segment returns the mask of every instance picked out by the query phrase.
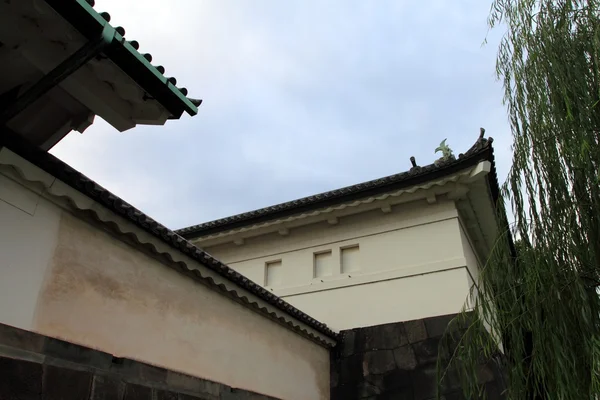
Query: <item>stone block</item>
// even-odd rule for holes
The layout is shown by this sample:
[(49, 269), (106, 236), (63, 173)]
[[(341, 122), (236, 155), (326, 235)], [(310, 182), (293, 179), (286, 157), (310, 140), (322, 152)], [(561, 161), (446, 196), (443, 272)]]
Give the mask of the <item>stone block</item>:
[(358, 392), (357, 383), (349, 383), (345, 384), (342, 384), (334, 388), (331, 388), (330, 395), (331, 400), (356, 400), (360, 399)]
[(44, 343), (43, 352), (46, 356), (61, 360), (69, 361), (87, 367), (93, 367), (106, 370), (111, 366), (112, 355), (61, 340), (48, 337), (46, 337)]
[(11, 347), (18, 349), (41, 354), (44, 346), (44, 337), (38, 334), (3, 324), (0, 324), (0, 345)]
[(440, 337), (443, 335), (452, 319), (457, 315), (455, 314), (446, 315), (433, 317), (424, 319), (424, 322), (426, 327), (427, 333), (430, 338), (436, 337)]
[(396, 369), (387, 373), (383, 376), (382, 386), (381, 387), (383, 392), (387, 392), (393, 389), (406, 388), (412, 387), (412, 376), (410, 371), (400, 370)]
[(202, 398), (186, 394), (183, 394), (179, 393), (178, 396), (178, 400), (204, 400), (206, 399)]
[(422, 367), (412, 372), (412, 377), (414, 393), (414, 400), (427, 400), (435, 397), (437, 392), (437, 373), (435, 365), (431, 365), (426, 367)]
[(407, 345), (394, 350), (393, 352), (396, 363), (397, 368), (404, 370), (413, 370), (417, 367), (417, 362), (415, 354), (413, 349), (411, 345)]
[(342, 332), (341, 351), (341, 357), (347, 357), (353, 355), (355, 352), (355, 340), (356, 332), (352, 330), (349, 330)]
[(356, 392), (357, 392), (358, 396), (358, 398), (362, 399), (366, 397), (376, 396), (377, 395), (381, 394), (382, 390), (382, 389), (377, 386), (373, 385), (366, 381), (363, 381), (358, 384)]
[(136, 384), (128, 383), (125, 387), (124, 395), (123, 400), (152, 400), (152, 388), (145, 386)]
[(401, 388), (397, 388), (388, 390), (375, 398), (378, 400), (413, 400), (414, 396), (413, 389), (410, 387), (403, 387)]
[(447, 393), (441, 396), (440, 400), (466, 400), (461, 390), (450, 393)]
[(200, 379), (184, 374), (172, 371), (168, 371), (166, 378), (166, 383), (171, 390), (182, 391), (186, 391), (196, 393), (200, 392), (202, 387)]
[(484, 383), (491, 382), (495, 379), (493, 368), (489, 365), (480, 365), (477, 369), (477, 375), (478, 383)]
[(418, 363), (419, 365), (434, 364), (437, 362), (438, 354), (439, 342), (440, 342), (439, 338), (431, 338), (417, 343), (412, 346)]
[(408, 341), (405, 330), (404, 323), (394, 323), (390, 324), (387, 324), (363, 328), (356, 337), (363, 339), (358, 341), (358, 346), (355, 345), (355, 350), (362, 350), (366, 351), (373, 350), (391, 350), (399, 347), (405, 345)]
[(394, 358), (393, 350), (378, 350), (376, 351), (371, 351), (364, 354), (363, 363), (363, 376), (366, 376), (376, 374), (382, 374), (394, 370), (396, 367), (396, 362)]
[(170, 391), (155, 389), (154, 388), (154, 393), (152, 399), (153, 400), (179, 400), (179, 396), (178, 393)]
[(363, 355), (359, 354), (348, 357), (349, 358), (343, 359), (340, 367), (339, 380), (339, 385), (343, 384), (360, 381), (363, 377)]
[(118, 374), (124, 377), (125, 379), (134, 381), (138, 383), (143, 383), (162, 384), (160, 385), (166, 384), (168, 372), (166, 369), (128, 359), (118, 359), (118, 362), (111, 363), (109, 372)]
[(386, 386), (384, 380), (384, 376), (386, 376), (382, 374), (380, 375), (371, 375), (364, 377), (364, 381), (368, 383), (372, 386), (374, 386), (382, 390), (380, 390), (380, 392), (384, 390)]
[(201, 379), (198, 379), (200, 386), (198, 393), (202, 394), (202, 396), (208, 400), (213, 398), (217, 399), (223, 391), (225, 391), (228, 387), (215, 382), (213, 382)]
[[(271, 397), (243, 390), (233, 388), (229, 388), (229, 390), (223, 390), (221, 396), (220, 400), (271, 400)], [(205, 399), (202, 396), (201, 399)]]
[(31, 362), (0, 357), (0, 399), (13, 400), (41, 400), (42, 392), (42, 378), (43, 372), (41, 364)]
[[(438, 390), (438, 375), (436, 365), (429, 365), (420, 368), (412, 372), (413, 387), (415, 394), (415, 400), (423, 400), (435, 398)], [(461, 389), (460, 382), (457, 373), (453, 370), (445, 371), (445, 377), (439, 386), (440, 394), (453, 399)]]
[(505, 398), (505, 396), (501, 387), (497, 382), (490, 382), (485, 384), (484, 388), (486, 395), (487, 400), (500, 400)]
[(330, 363), (330, 386), (333, 387), (338, 386), (339, 382), (339, 375), (341, 364), (344, 360), (337, 360), (332, 357), (331, 356)]
[(89, 399), (92, 383), (93, 376), (91, 372), (58, 367), (51, 365), (43, 365), (43, 400), (70, 400)]
[(164, 368), (158, 367), (151, 365), (143, 363), (136, 363), (136, 367), (138, 372), (138, 376), (141, 381), (146, 383), (157, 384), (166, 384), (168, 371)]
[(446, 368), (439, 372), (444, 376), (441, 383), (441, 390), (442, 394), (453, 393), (462, 390), (460, 378), (458, 371), (454, 368)]
[(423, 320), (415, 320), (411, 321), (404, 322), (405, 331), (409, 343), (416, 343), (424, 340), (428, 338), (426, 329), (425, 324)]
[(105, 400), (122, 399), (123, 397), (125, 386), (124, 382), (117, 378), (109, 376), (96, 374), (93, 378), (92, 390), (91, 391), (90, 400)]
[(0, 356), (10, 358), (17, 359), (39, 363), (41, 364), (44, 363), (45, 357), (43, 354), (22, 349), (10, 346), (0, 345)]

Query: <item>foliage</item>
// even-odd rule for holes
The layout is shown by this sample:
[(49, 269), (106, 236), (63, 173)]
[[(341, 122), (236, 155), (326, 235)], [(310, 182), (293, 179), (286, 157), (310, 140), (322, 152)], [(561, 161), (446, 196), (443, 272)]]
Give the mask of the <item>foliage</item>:
[[(500, 344), (504, 350), (503, 362), (507, 389), (506, 396), (510, 399), (596, 399), (600, 394), (600, 300), (597, 290), (600, 280), (600, 0), (496, 0), (493, 4), (489, 20), (490, 28), (505, 26), (507, 30), (500, 45), (497, 60), (497, 73), (504, 86), (504, 100), (507, 107), (513, 138), (513, 163), (503, 190), (505, 205), (510, 204), (515, 220), (512, 236), (507, 225), (503, 227), (480, 276), (476, 290), (478, 294), (471, 314), (464, 313), (458, 318), (463, 325), (468, 320), (468, 328), (446, 356), (451, 357), (450, 366), (440, 359), (440, 379), (456, 367), (463, 379), (466, 398), (477, 398), (481, 387), (477, 378), (477, 365), (497, 356)], [(521, 239), (516, 246), (511, 246), (511, 236)], [(504, 218), (503, 204), (499, 204), (499, 219)]]

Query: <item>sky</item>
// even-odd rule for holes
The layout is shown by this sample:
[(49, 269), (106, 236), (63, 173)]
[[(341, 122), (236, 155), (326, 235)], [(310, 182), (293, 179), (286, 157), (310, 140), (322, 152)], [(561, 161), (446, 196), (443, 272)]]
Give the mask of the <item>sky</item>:
[(493, 139), (499, 179), (503, 182), (510, 165), (510, 130), (502, 97), (502, 85), (495, 77), (495, 58), (502, 29), (489, 32), (486, 22), (490, 5), (486, 0), (430, 0), (423, 2), (389, 0), (208, 0), (96, 0), (95, 10), (110, 12), (112, 26), (124, 26), (127, 40), (138, 40), (141, 52), (153, 54), (153, 63), (165, 66), (167, 76), (175, 76), (179, 86), (188, 87), (190, 97), (204, 99), (197, 116), (168, 121), (165, 126), (140, 126), (121, 133), (99, 118), (83, 134), (72, 132), (51, 150), (53, 154), (169, 228), (176, 229), (408, 170), (413, 155), (420, 166), (431, 163), (441, 155), (433, 152), (444, 138), (456, 154), (466, 151), (476, 140), (481, 126)]

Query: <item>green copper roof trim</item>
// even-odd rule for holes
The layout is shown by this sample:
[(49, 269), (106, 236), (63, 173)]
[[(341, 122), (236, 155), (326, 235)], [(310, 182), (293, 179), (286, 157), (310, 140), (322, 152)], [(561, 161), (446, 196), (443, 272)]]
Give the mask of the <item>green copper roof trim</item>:
[[(112, 44), (103, 51), (112, 61), (136, 82), (145, 91), (168, 110), (174, 118), (179, 118), (184, 111), (193, 116), (197, 114), (198, 110), (197, 106), (189, 99), (155, 67), (141, 54), (117, 31), (114, 36)], [(110, 24), (84, 0), (45, 0), (48, 4), (79, 31), (82, 35), (91, 40), (98, 37), (104, 30), (105, 26)]]

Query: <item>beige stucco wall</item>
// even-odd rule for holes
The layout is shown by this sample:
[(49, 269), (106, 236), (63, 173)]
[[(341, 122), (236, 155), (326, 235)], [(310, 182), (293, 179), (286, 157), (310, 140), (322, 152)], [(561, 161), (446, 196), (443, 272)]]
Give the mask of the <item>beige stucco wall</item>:
[(387, 280), (381, 280), (366, 284), (349, 286), (285, 297), (285, 300), (302, 310), (310, 312), (313, 317), (321, 321), (326, 321), (333, 327), (340, 330), (422, 318), (455, 313), (463, 306), (468, 289), (468, 283), (465, 268), (456, 268), (433, 273)]
[(60, 220), (60, 214), (54, 205), (44, 201), (39, 202), (40, 196), (34, 192), (26, 189), (14, 181), (1, 174), (0, 176), (0, 321), (4, 323), (24, 329), (32, 328), (38, 294), (42, 287), (47, 267), (50, 263), (56, 246)]
[(85, 222), (42, 197), (0, 174), (0, 282), (0, 322), (94, 348), (123, 357), (127, 357), (241, 388), (285, 399), (329, 399), (329, 355), (328, 350), (207, 287), (194, 281), (130, 246), (95, 225)]
[[(465, 303), (469, 289), (469, 275), (467, 271), (467, 256), (459, 220), (454, 201), (439, 199), (435, 204), (428, 204), (425, 200), (396, 205), (389, 214), (376, 210), (340, 218), (337, 224), (331, 225), (326, 221), (293, 229), (285, 236), (274, 233), (246, 239), (242, 244), (228, 243), (205, 248), (209, 252), (258, 283), (265, 284), (265, 264), (274, 260), (282, 260), (282, 283), (268, 289), (309, 314), (336, 329), (344, 329), (459, 312)], [(331, 250), (336, 268), (334, 274), (326, 278), (314, 278), (313, 271), (314, 253)], [(349, 274), (340, 273), (340, 249), (358, 244), (360, 270)]]
[(477, 287), (479, 279), (481, 264), (473, 248), (472, 242), (466, 233), (462, 223), (460, 227), (461, 240), (468, 270), (468, 276), (470, 292), (472, 289), (472, 295), (469, 296), (469, 306), (473, 306), (473, 301), (477, 295)]

